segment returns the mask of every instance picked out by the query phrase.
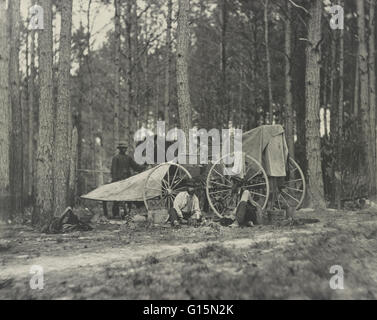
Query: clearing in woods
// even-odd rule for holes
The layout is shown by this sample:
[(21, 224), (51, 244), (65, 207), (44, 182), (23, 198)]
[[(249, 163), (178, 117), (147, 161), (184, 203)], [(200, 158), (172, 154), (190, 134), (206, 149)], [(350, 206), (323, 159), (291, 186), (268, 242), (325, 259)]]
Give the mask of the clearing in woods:
[[(132, 222), (128, 225), (114, 224), (98, 224), (93, 231), (54, 235), (40, 234), (25, 226), (10, 226), (0, 225), (0, 299), (161, 299), (290, 299), (294, 298), (307, 299), (376, 299), (377, 293), (377, 212), (369, 210), (354, 212), (298, 212), (296, 217), (304, 219), (320, 219), (317, 223), (286, 225), (266, 225), (249, 228), (232, 229), (215, 225), (196, 228), (185, 226), (180, 229), (160, 226), (147, 229), (144, 222)], [(332, 290), (329, 285), (330, 269), (335, 264), (344, 268), (344, 290)], [(31, 265), (41, 265), (44, 270), (44, 290), (30, 290)]]

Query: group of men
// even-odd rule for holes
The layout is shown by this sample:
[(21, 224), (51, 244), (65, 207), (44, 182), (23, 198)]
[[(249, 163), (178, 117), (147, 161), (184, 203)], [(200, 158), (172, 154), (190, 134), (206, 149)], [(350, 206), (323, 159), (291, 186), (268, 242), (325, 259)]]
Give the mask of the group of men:
[[(186, 190), (178, 193), (174, 201), (173, 206), (169, 211), (169, 218), (168, 220), (172, 226), (177, 227), (182, 223), (191, 219), (196, 225), (202, 221), (202, 216), (198, 196), (195, 194), (197, 190), (197, 186), (193, 180), (191, 180), (186, 182)], [(132, 175), (132, 171), (137, 172), (143, 171), (144, 167), (137, 164), (133, 159), (133, 158), (126, 154), (128, 148), (126, 143), (121, 141), (118, 146), (119, 153), (112, 158), (111, 173), (112, 183), (126, 179)], [(252, 226), (258, 223), (257, 212), (256, 208), (248, 191), (244, 191), (241, 197), (241, 199), (233, 215), (234, 223), (230, 226)], [(112, 209), (112, 217), (116, 218), (120, 217), (120, 209), (119, 202), (114, 202)], [(108, 216), (106, 203), (104, 203), (104, 212), (105, 216)], [(125, 206), (123, 210), (127, 211)]]

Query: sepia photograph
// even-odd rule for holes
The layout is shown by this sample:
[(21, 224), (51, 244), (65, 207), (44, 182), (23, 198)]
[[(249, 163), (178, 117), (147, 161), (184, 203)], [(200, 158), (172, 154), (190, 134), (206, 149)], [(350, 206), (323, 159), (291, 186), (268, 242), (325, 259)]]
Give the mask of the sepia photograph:
[(0, 300), (133, 300), (136, 317), (199, 317), (206, 315), (225, 315), (239, 318), (241, 312), (252, 305), (238, 305), (244, 300), (377, 300), (377, 193), (376, 0), (0, 0)]

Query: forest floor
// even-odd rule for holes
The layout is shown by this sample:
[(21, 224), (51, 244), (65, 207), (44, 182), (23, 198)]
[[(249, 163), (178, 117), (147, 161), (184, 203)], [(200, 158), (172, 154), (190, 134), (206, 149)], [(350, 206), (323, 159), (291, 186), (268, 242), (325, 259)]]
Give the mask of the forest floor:
[[(139, 220), (126, 225), (119, 222), (96, 224), (93, 231), (62, 234), (43, 234), (36, 232), (30, 227), (18, 225), (0, 225), (0, 299), (344, 299), (377, 299), (377, 210), (366, 209), (361, 211), (297, 212), (297, 218), (304, 222), (314, 218), (320, 222), (289, 225), (263, 225), (250, 228), (231, 228), (214, 225), (195, 228), (184, 225), (181, 229), (174, 229), (169, 226), (158, 226), (147, 228), (145, 222)], [(329, 268), (334, 265), (340, 265), (344, 270), (344, 290), (332, 290), (328, 282), (332, 276)], [(30, 268), (34, 265), (42, 266), (44, 271), (44, 289), (30, 289)]]

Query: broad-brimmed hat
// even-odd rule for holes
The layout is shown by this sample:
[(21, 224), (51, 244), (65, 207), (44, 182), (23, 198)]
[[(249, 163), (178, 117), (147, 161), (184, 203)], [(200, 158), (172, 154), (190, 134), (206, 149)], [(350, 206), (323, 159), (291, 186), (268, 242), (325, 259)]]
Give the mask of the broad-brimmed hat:
[(117, 148), (119, 149), (122, 148), (128, 148), (127, 143), (124, 141), (120, 141), (118, 144)]

